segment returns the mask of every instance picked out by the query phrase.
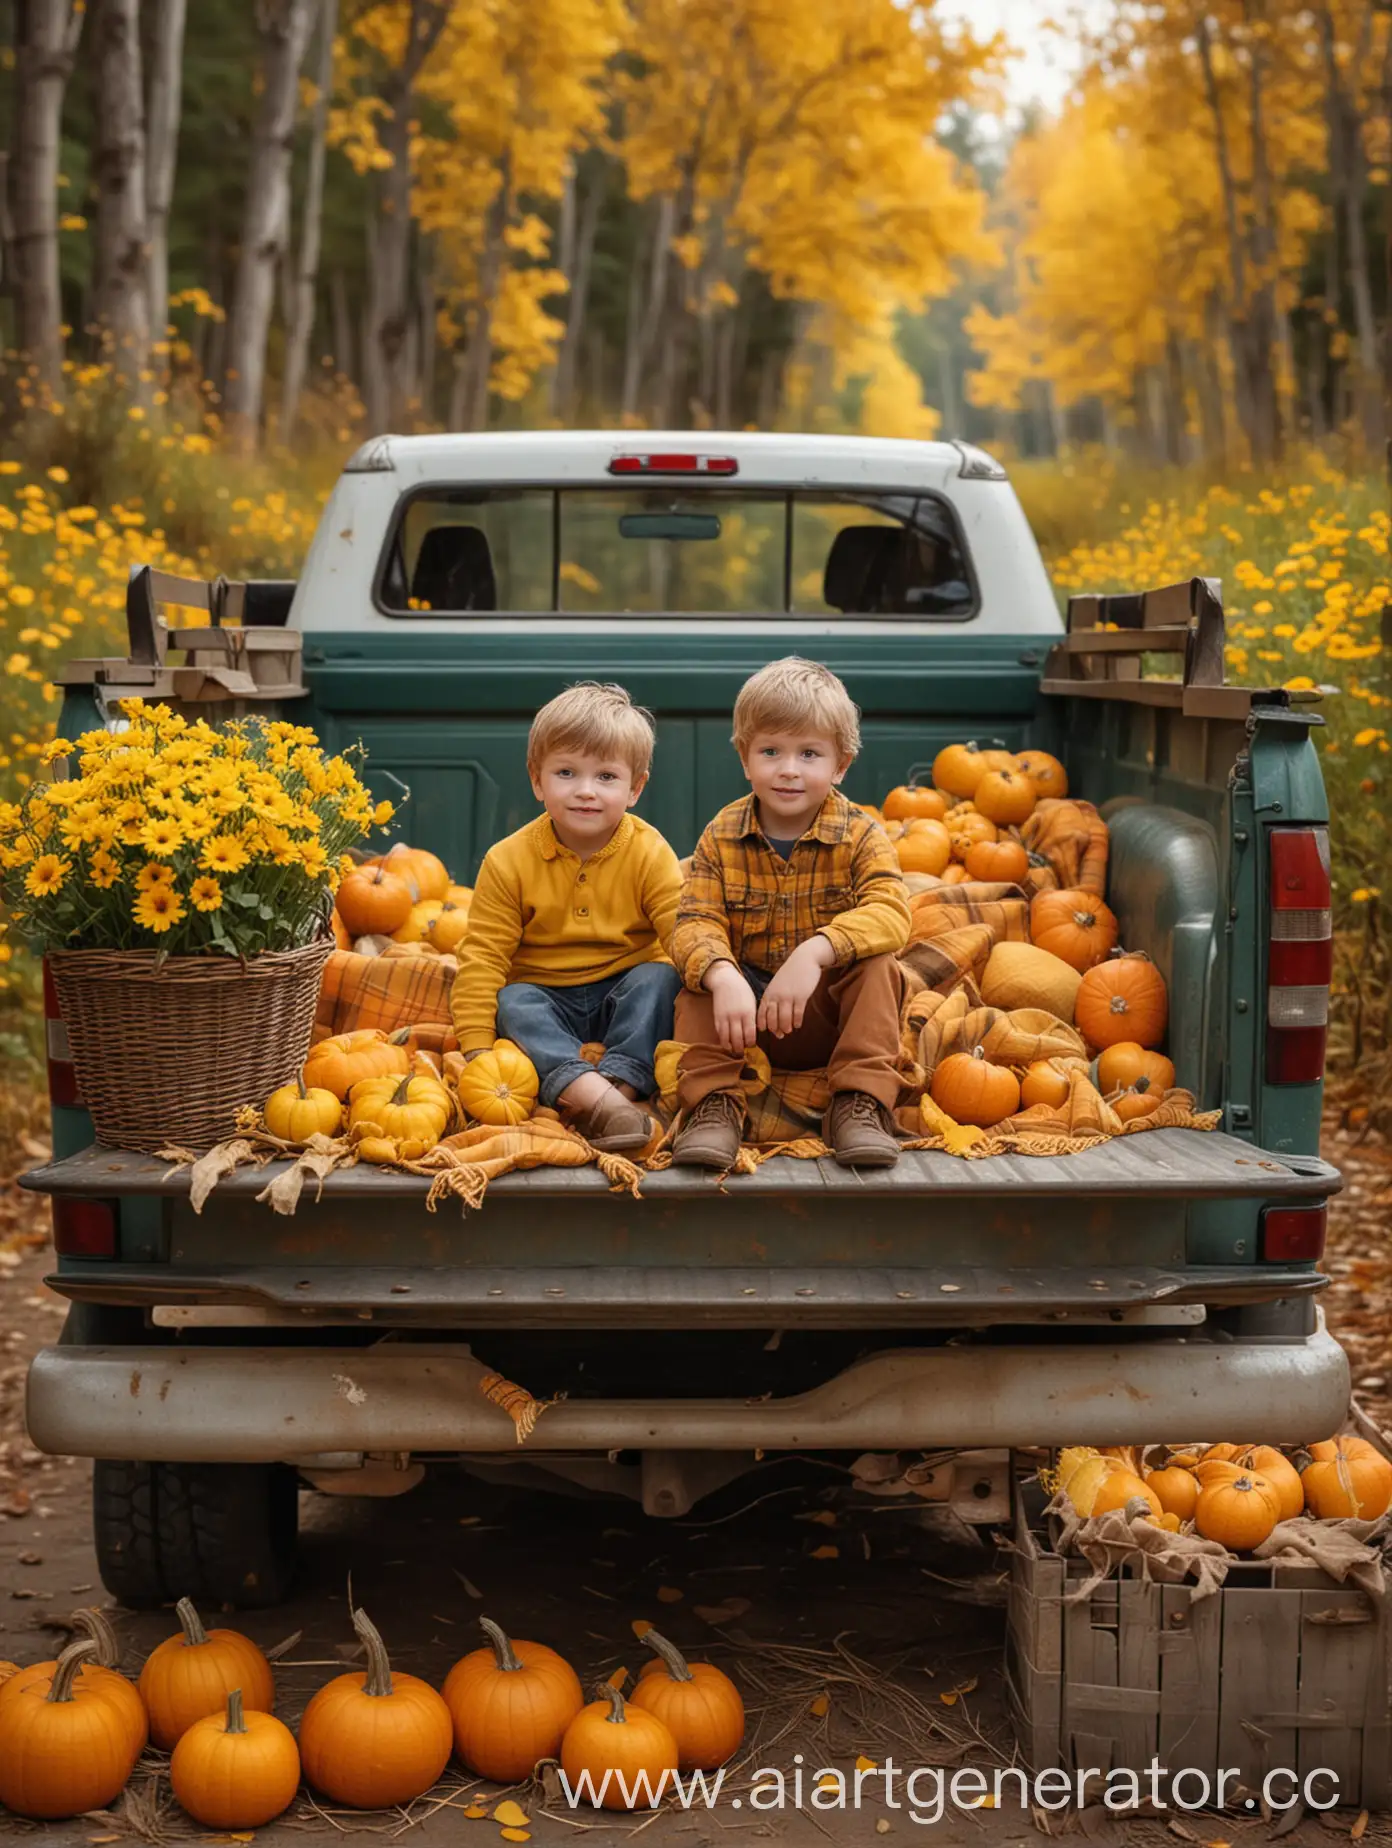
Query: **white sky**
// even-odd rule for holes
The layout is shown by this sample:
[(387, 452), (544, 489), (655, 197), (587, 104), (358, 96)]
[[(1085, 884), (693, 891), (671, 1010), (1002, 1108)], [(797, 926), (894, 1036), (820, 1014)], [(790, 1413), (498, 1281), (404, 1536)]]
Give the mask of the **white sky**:
[(1049, 19), (1066, 28), (1073, 21), (1099, 25), (1111, 11), (1109, 0), (937, 0), (937, 12), (950, 18), (960, 19), (982, 37), (1001, 30), (1020, 54), (1010, 62), (1007, 93), (1015, 106), (1035, 101), (1054, 111), (1059, 107), (1081, 62), (1078, 45), (1063, 32), (1045, 29), (1043, 22)]

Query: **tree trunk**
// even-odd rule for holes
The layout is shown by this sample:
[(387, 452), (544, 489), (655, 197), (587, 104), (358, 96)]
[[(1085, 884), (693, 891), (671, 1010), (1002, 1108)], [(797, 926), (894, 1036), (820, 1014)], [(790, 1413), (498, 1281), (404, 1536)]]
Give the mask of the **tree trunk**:
[(70, 0), (16, 0), (12, 154), (6, 167), (8, 212), (6, 284), (15, 301), (17, 349), (37, 368), (39, 383), (54, 400), (61, 396), (64, 351), (57, 221), (61, 112), (85, 13)]
[[(1364, 143), (1364, 123), (1355, 92), (1338, 65), (1337, 28), (1329, 5), (1321, 9), (1320, 21), (1326, 73), (1330, 172), (1334, 183), (1336, 215), (1342, 205), (1349, 291), (1353, 307), (1356, 360), (1355, 390), (1364, 438), (1371, 454), (1380, 451), (1384, 432), (1378, 337), (1365, 218), (1369, 175)], [(1372, 52), (1372, 8), (1364, 16), (1352, 66), (1355, 73), (1364, 68)]]
[(335, 268), (331, 273), (329, 287), (334, 369), (337, 373), (350, 380), (355, 379), (353, 329), (346, 276), (341, 268)]
[(260, 66), (261, 94), (251, 151), (238, 262), (231, 309), (225, 402), (228, 419), (237, 439), (247, 448), (256, 445), (263, 407), (267, 340), (274, 306), (277, 278), (289, 237), (291, 165), (298, 104), (299, 76), (319, 0), (266, 0), (258, 14), (262, 42)]
[(326, 154), (326, 129), (333, 75), (333, 56), (338, 14), (338, 0), (320, 0), (319, 17), (320, 40), (315, 75), (316, 92), (298, 254), (294, 262), (281, 409), (281, 442), (288, 446), (292, 442), (295, 420), (307, 370), (314, 319), (321, 240)]
[(115, 366), (136, 399), (148, 398), (148, 368), (151, 331), (145, 191), (145, 130), (137, 0), (99, 0), (93, 10), (96, 111), (93, 173), (97, 198), (94, 249), (93, 317), (109, 345)]
[[(1277, 306), (1274, 275), (1277, 240), (1272, 186), (1266, 141), (1264, 85), (1265, 57), (1264, 41), (1254, 30), (1249, 55), (1249, 99), (1253, 202), (1251, 245), (1254, 272), (1261, 279), (1253, 292), (1250, 333), (1252, 395), (1257, 452), (1254, 459), (1264, 463), (1278, 459), (1282, 449), (1281, 376), (1277, 363), (1283, 332)], [(1244, 16), (1251, 27), (1266, 27), (1264, 0), (1244, 0)]]
[[(647, 301), (637, 325), (636, 338), (631, 313), (622, 409), (626, 419), (637, 414), (643, 375), (656, 344), (656, 337), (666, 301), (671, 239), (675, 231), (676, 199), (665, 194), (658, 203), (654, 228)], [(631, 310), (641, 298), (640, 285), (630, 295)]]
[(493, 312), (502, 275), (504, 234), (511, 215), (513, 201), (510, 157), (504, 156), (497, 193), (488, 214), (484, 249), (479, 262), (475, 316), (463, 362), (457, 420), (452, 423), (453, 428), (473, 431), (487, 428), (490, 380), (493, 352), (492, 327)]
[(449, 0), (410, 0), (406, 45), (402, 63), (384, 84), (383, 99), (390, 112), (379, 138), (392, 164), (378, 176), (376, 224), (369, 229), (368, 351), (364, 353), (364, 391), (368, 422), (373, 434), (387, 432), (401, 416), (405, 407), (404, 353), (409, 305), (411, 218), (410, 134), (415, 84), (449, 17)]
[(608, 169), (600, 165), (580, 204), (574, 234), (570, 266), (563, 265), (570, 284), (567, 306), (566, 330), (562, 340), (550, 391), (550, 412), (553, 417), (573, 418), (575, 409), (576, 380), (583, 337), (594, 251), (601, 214), (608, 185)]
[(154, 0), (148, 23), (149, 64), (146, 111), (146, 211), (149, 249), (148, 270), (150, 330), (155, 341), (164, 342), (168, 318), (169, 285), (168, 266), (168, 225), (174, 185), (181, 104), (183, 47), (185, 32), (186, 0)]

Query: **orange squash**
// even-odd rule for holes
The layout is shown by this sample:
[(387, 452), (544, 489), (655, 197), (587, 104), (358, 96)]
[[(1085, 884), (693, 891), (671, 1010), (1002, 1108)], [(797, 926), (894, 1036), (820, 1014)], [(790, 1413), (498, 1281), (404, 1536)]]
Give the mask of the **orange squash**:
[[(149, 1736), (149, 1723), (144, 1703), (132, 1682), (118, 1669), (120, 1650), (113, 1630), (104, 1613), (94, 1608), (85, 1608), (74, 1612), (71, 1621), (74, 1632), (95, 1644), (75, 1672), (77, 1686), (102, 1688), (113, 1710), (124, 1717), (128, 1731), (132, 1764), (142, 1754)], [(30, 1686), (50, 1683), (58, 1668), (58, 1659), (50, 1659), (22, 1668), (10, 1663), (0, 1663), (0, 1711)]]
[(426, 927), (426, 939), (434, 949), (446, 954), (456, 951), (467, 933), (469, 922), (469, 908), (446, 900), (438, 912), (429, 921)]
[(89, 1638), (73, 1643), (61, 1653), (50, 1675), (28, 1683), (0, 1709), (0, 1803), (16, 1814), (38, 1820), (62, 1820), (109, 1807), (123, 1789), (134, 1766), (127, 1716), (113, 1705), (104, 1682), (79, 1680), (78, 1669), (99, 1650), (96, 1642)]
[(1076, 1000), (1073, 1020), (1092, 1047), (1103, 1050), (1122, 1040), (1131, 1041), (1151, 1049), (1163, 1040), (1168, 1018), (1167, 990), (1163, 977), (1145, 953), (1115, 951), (1083, 975)]
[(151, 1740), (164, 1751), (171, 1751), (190, 1726), (207, 1715), (224, 1713), (229, 1693), (239, 1688), (249, 1709), (270, 1713), (275, 1697), (273, 1674), (265, 1655), (249, 1637), (227, 1628), (205, 1629), (191, 1600), (181, 1598), (175, 1607), (181, 1630), (157, 1646), (144, 1663), (138, 1687), (149, 1714)]
[[(1217, 1476), (1202, 1487), (1195, 1507), (1194, 1520), (1197, 1531), (1205, 1538), (1219, 1542), (1234, 1552), (1251, 1551), (1270, 1537), (1280, 1517), (1280, 1506), (1276, 1491), (1260, 1474), (1240, 1471), (1233, 1477)], [(1226, 1470), (1229, 1466), (1215, 1463), (1214, 1471)]]
[(205, 1828), (223, 1831), (244, 1831), (261, 1827), (284, 1812), (300, 1787), (300, 1759), (294, 1736), (280, 1720), (268, 1713), (245, 1709), (240, 1689), (230, 1692), (223, 1712), (198, 1719), (183, 1735), (175, 1746), (169, 1769), (171, 1787), (182, 1808)]
[(390, 935), (407, 921), (413, 904), (412, 890), (405, 880), (378, 862), (353, 869), (341, 880), (335, 898), (335, 907), (351, 940), (363, 935)]
[(1172, 1464), (1145, 1474), (1145, 1483), (1158, 1500), (1162, 1510), (1184, 1520), (1192, 1520), (1200, 1491), (1200, 1486), (1192, 1471)]
[(1102, 960), (1116, 944), (1119, 926), (1114, 915), (1097, 895), (1076, 889), (1046, 891), (1035, 896), (1030, 906), (1030, 936), (1033, 943), (1066, 961), (1081, 974)]
[(973, 797), (977, 811), (999, 826), (1018, 825), (1028, 819), (1036, 804), (1037, 793), (1033, 782), (1015, 767), (989, 770), (979, 783)]
[(974, 881), (1020, 883), (1029, 872), (1029, 856), (1021, 844), (1009, 839), (999, 839), (994, 842), (975, 842), (967, 853), (964, 862), (968, 874)]
[(514, 1784), (530, 1776), (539, 1759), (556, 1758), (566, 1729), (585, 1704), (580, 1682), (572, 1666), (554, 1650), (536, 1642), (510, 1639), (497, 1624), (484, 1617), (479, 1622), (490, 1642), (464, 1656), (452, 1666), (440, 1691), (451, 1714), (457, 1755), (470, 1770), (499, 1784)]
[(938, 820), (923, 819), (909, 822), (895, 846), (902, 871), (940, 875), (951, 859), (952, 845), (945, 826)]
[(953, 744), (939, 751), (934, 760), (932, 775), (935, 786), (960, 799), (970, 799), (989, 766), (982, 762), (982, 755), (974, 744)]
[(1120, 1041), (1104, 1049), (1098, 1057), (1098, 1087), (1104, 1095), (1138, 1085), (1144, 1078), (1149, 1089), (1163, 1094), (1175, 1085), (1175, 1073), (1173, 1063), (1162, 1054), (1147, 1050), (1134, 1041)]
[(916, 785), (900, 786), (890, 791), (883, 801), (881, 815), (884, 820), (930, 819), (940, 821), (944, 818), (947, 805), (941, 793), (935, 787)]
[(954, 821), (949, 816), (947, 824), (949, 831), (953, 859), (964, 862), (972, 846), (982, 842), (995, 842), (998, 838), (998, 830), (990, 820), (976, 811), (971, 811)]
[(380, 1634), (361, 1609), (353, 1614), (354, 1627), (367, 1650), (367, 1670), (341, 1674), (319, 1689), (309, 1702), (300, 1721), (299, 1742), (304, 1773), (310, 1785), (337, 1802), (360, 1809), (382, 1809), (408, 1804), (431, 1788), (443, 1773), (454, 1743), (450, 1710), (439, 1693), (421, 1678), (393, 1670)]
[(1286, 1456), (1274, 1446), (1256, 1445), (1243, 1449), (1236, 1460), (1260, 1474), (1269, 1484), (1277, 1496), (1280, 1521), (1297, 1518), (1303, 1511), (1305, 1499), (1300, 1474)]
[(710, 1663), (689, 1663), (665, 1637), (650, 1628), (641, 1640), (658, 1654), (659, 1661), (641, 1676), (628, 1702), (654, 1715), (668, 1727), (677, 1743), (681, 1770), (714, 1770), (736, 1751), (744, 1738), (745, 1714), (742, 1699), (732, 1680)]
[(560, 1750), (561, 1767), (573, 1791), (587, 1772), (596, 1801), (606, 1809), (627, 1809), (658, 1804), (672, 1774), (679, 1769), (679, 1749), (670, 1728), (655, 1715), (625, 1701), (618, 1688), (605, 1684), (602, 1698), (584, 1707), (567, 1728)]
[(1120, 1121), (1127, 1123), (1153, 1115), (1164, 1101), (1160, 1093), (1149, 1091), (1147, 1080), (1141, 1080), (1138, 1084), (1107, 1100)]
[(930, 1087), (931, 1099), (958, 1124), (989, 1128), (1016, 1113), (1020, 1104), (1020, 1085), (1008, 1068), (991, 1064), (978, 1046), (973, 1052), (953, 1054), (941, 1061), (934, 1071)]
[(1123, 1510), (1134, 1500), (1143, 1501), (1151, 1513), (1157, 1517), (1165, 1511), (1156, 1492), (1139, 1476), (1124, 1467), (1116, 1467), (1107, 1473), (1098, 1488), (1092, 1511), (1094, 1517), (1119, 1508)]

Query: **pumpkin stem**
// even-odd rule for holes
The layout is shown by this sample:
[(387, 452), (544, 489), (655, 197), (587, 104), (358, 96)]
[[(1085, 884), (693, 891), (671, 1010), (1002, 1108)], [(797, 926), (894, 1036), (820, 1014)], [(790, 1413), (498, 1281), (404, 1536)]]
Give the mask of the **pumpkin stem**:
[(409, 1025), (398, 1028), (388, 1036), (388, 1044), (397, 1045), (403, 1046), (407, 1045), (414, 1029)]
[(597, 1691), (601, 1698), (607, 1697), (610, 1705), (610, 1712), (605, 1717), (605, 1723), (626, 1724), (626, 1704), (619, 1688), (608, 1681), (599, 1684)]
[(103, 1613), (95, 1608), (84, 1608), (74, 1612), (71, 1618), (72, 1628), (83, 1633), (97, 1644), (97, 1665), (114, 1670), (119, 1662), (120, 1652), (114, 1630)]
[(85, 1660), (98, 1654), (99, 1645), (95, 1640), (88, 1638), (69, 1645), (58, 1658), (46, 1699), (46, 1703), (65, 1703), (73, 1700), (73, 1684)]
[(207, 1643), (208, 1639), (206, 1631), (192, 1602), (187, 1598), (181, 1598), (176, 1605), (176, 1613), (182, 1629), (186, 1646), (199, 1646)]
[(694, 1682), (694, 1676), (684, 1658), (671, 1642), (654, 1630), (650, 1629), (644, 1633), (643, 1642), (657, 1654), (666, 1666), (670, 1679), (682, 1682)]
[(492, 1644), (497, 1668), (504, 1672), (515, 1672), (521, 1670), (524, 1665), (517, 1656), (510, 1639), (498, 1624), (486, 1617), (480, 1617), (479, 1624)]
[(226, 1705), (226, 1714), (225, 1733), (245, 1735), (247, 1731), (244, 1714), (243, 1691), (238, 1687), (228, 1693)]
[(295, 1076), (299, 1102), (307, 1101), (308, 1094), (304, 1079), (304, 1069), (301, 1065)]
[(381, 1634), (361, 1608), (353, 1613), (354, 1629), (366, 1648), (368, 1667), (363, 1692), (370, 1696), (379, 1697), (390, 1696), (394, 1691), (389, 1660)]
[(408, 1102), (408, 1090), (414, 1073), (409, 1070), (401, 1077), (399, 1085), (390, 1100), (391, 1106), (405, 1106)]

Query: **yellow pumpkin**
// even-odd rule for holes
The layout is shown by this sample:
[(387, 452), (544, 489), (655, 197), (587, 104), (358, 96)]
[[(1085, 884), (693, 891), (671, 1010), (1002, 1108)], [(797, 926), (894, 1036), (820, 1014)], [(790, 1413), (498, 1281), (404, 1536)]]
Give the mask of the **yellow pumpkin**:
[(426, 926), (426, 939), (431, 947), (442, 953), (449, 953), (457, 950), (467, 932), (469, 920), (469, 907), (446, 900)]
[(1099, 1484), (1092, 1511), (1094, 1516), (1115, 1510), (1127, 1510), (1130, 1503), (1137, 1500), (1144, 1502), (1151, 1514), (1157, 1517), (1164, 1512), (1159, 1496), (1144, 1480), (1126, 1468), (1113, 1464), (1112, 1468)]
[[(436, 1144), (449, 1127), (453, 1116), (453, 1102), (444, 1084), (429, 1075), (409, 1073), (401, 1077), (369, 1078), (352, 1087), (348, 1107), (348, 1129), (357, 1134), (359, 1153), (367, 1160), (414, 1160)], [(377, 1146), (385, 1141), (396, 1153), (384, 1157)]]
[(443, 900), (421, 900), (413, 905), (405, 922), (391, 934), (394, 942), (401, 944), (416, 944), (426, 942), (431, 925), (443, 909)]
[(924, 874), (940, 875), (949, 863), (952, 850), (947, 828), (935, 818), (909, 821), (895, 847), (902, 871)]
[(497, 1038), (492, 1049), (470, 1060), (459, 1075), (457, 1087), (460, 1101), (468, 1115), (482, 1123), (503, 1127), (519, 1123), (529, 1118), (536, 1108), (539, 1080), (536, 1068), (519, 1047), (509, 1040)]
[(268, 1097), (263, 1107), (263, 1119), (270, 1134), (285, 1142), (304, 1144), (316, 1133), (334, 1137), (342, 1124), (343, 1104), (334, 1092), (325, 1088), (307, 1088), (301, 1071), (293, 1081), (280, 1087)]
[(1041, 1008), (1068, 1024), (1073, 1022), (1076, 997), (1082, 980), (1078, 972), (1057, 956), (1028, 944), (1001, 942), (993, 948), (980, 982), (981, 997), (988, 1005), (1006, 1010), (1021, 1008)]

